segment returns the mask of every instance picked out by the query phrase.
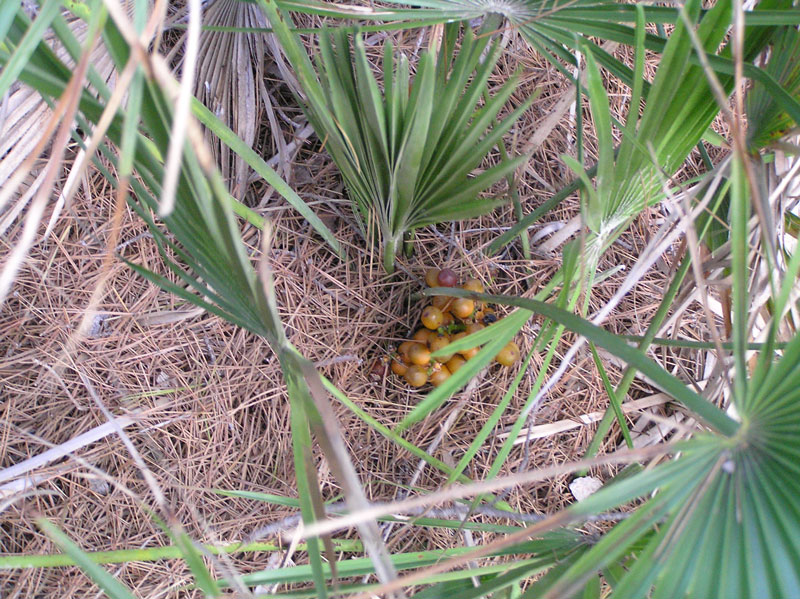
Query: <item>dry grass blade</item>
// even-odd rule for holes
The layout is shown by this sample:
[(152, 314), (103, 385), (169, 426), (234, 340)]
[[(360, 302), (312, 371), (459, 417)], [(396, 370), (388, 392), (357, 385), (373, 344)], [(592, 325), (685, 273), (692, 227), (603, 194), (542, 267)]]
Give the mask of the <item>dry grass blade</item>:
[[(443, 491), (428, 496), (402, 502), (397, 511), (388, 513), (401, 513), (406, 509), (414, 509), (440, 501), (445, 501), (444, 496), (449, 495), (448, 499), (462, 498), (498, 490), (507, 486), (537, 479), (537, 474), (547, 478), (562, 472), (571, 472), (602, 463), (630, 463), (643, 459), (664, 455), (672, 450), (671, 446), (663, 444), (659, 446), (636, 450), (625, 450), (600, 458), (541, 469), (537, 471), (514, 475), (507, 477), (502, 481), (498, 479)], [(382, 585), (377, 592), (390, 592), (426, 579), (433, 575), (451, 570), (457, 567), (470, 564), (473, 560), (487, 556), (547, 531), (566, 526), (577, 519), (576, 515), (564, 510), (526, 528), (496, 540), (456, 557), (442, 560), (439, 564), (399, 578), (394, 583)], [(356, 594), (352, 599), (367, 599), (372, 595), (368, 592)], [(298, 531), (308, 535), (313, 532), (309, 529), (303, 531), (299, 526)], [(492, 484), (505, 482), (503, 486)]]
[[(295, 369), (299, 372), (305, 382), (307, 391), (316, 409), (318, 418), (312, 415), (309, 419), (309, 423), (327, 458), (332, 471), (344, 489), (348, 507), (352, 512), (359, 513), (369, 508), (369, 504), (343, 438), (341, 429), (317, 370), (310, 362), (287, 347), (280, 350), (287, 362), (290, 370)], [(372, 518), (359, 522), (358, 527), (366, 549), (373, 561), (376, 573), (382, 582), (389, 582), (396, 579), (397, 574), (381, 536), (376, 519)], [(260, 264), (261, 279), (264, 285), (266, 297), (274, 299), (273, 277), (267, 259), (263, 258)], [(269, 227), (264, 237), (264, 256), (268, 256), (272, 241)], [(318, 492), (312, 483), (312, 494)], [(320, 510), (318, 517), (324, 516), (324, 510)], [(397, 597), (405, 597), (400, 592)], [(294, 401), (302, 401), (301, 397)]]
[(179, 93), (174, 108), (174, 114), (170, 136), (170, 145), (167, 155), (164, 178), (162, 184), (159, 213), (162, 217), (171, 214), (174, 207), (176, 189), (183, 156), (188, 124), (190, 118), (192, 93), (194, 85), (196, 64), (198, 55), (201, 29), (202, 11), (202, 5), (200, 0), (189, 0), (189, 25)]
[[(370, 505), (349, 455), (342, 436), (342, 432), (318, 373), (309, 363), (304, 363), (304, 376), (321, 418), (320, 426), (311, 425), (327, 457), (330, 467), (344, 489), (348, 507), (351, 512), (358, 513), (369, 509)], [(376, 518), (371, 518), (361, 522), (357, 525), (365, 547), (372, 560), (378, 578), (384, 583), (390, 583), (396, 580), (397, 573), (381, 535)], [(388, 596), (392, 597), (405, 598), (405, 593), (399, 591)]]
[[(136, 420), (136, 412), (130, 415), (116, 417), (113, 422), (107, 422), (73, 438), (69, 441), (47, 450), (39, 454), (0, 471), (0, 483), (4, 483), (0, 488), (0, 496), (21, 491), (29, 487), (28, 482), (30, 478), (34, 478), (29, 473), (80, 449), (89, 445), (133, 424)], [(23, 476), (26, 478), (19, 480), (12, 480)]]
[[(529, 428), (522, 428), (514, 443), (521, 444), (533, 439), (549, 437), (573, 429), (600, 421), (605, 413), (597, 411), (580, 415), (576, 418), (566, 419), (551, 423), (533, 426)], [(631, 413), (667, 403), (674, 400), (668, 395), (661, 392), (652, 396), (626, 402), (622, 407), (623, 412)], [(501, 433), (497, 437), (502, 440), (507, 437), (509, 433)]]
[(669, 454), (675, 450), (669, 443), (641, 449), (619, 451), (600, 457), (547, 467), (465, 485), (455, 485), (443, 490), (387, 504), (373, 504), (360, 512), (308, 526), (300, 524), (292, 533), (302, 538), (318, 536), (345, 529), (376, 518), (396, 514), (401, 514), (440, 503), (492, 493), (523, 484), (545, 480), (552, 477), (600, 465), (613, 464), (627, 464), (657, 456)]

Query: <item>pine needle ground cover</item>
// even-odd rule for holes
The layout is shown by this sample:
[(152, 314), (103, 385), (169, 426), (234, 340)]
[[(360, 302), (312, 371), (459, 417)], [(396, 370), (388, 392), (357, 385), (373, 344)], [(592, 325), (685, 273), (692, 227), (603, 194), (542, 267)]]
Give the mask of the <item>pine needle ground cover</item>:
[[(146, 447), (144, 457), (179, 500), (176, 515), (201, 539), (212, 525), (216, 539), (242, 539), (268, 522), (290, 517), (296, 510), (214, 495), (212, 488), (229, 488), (292, 495), (294, 489), (287, 407), (277, 361), (269, 347), (218, 319), (189, 313), (175, 298), (140, 280), (132, 280), (126, 267), (117, 267), (111, 284), (118, 301), (105, 304), (96, 334), (82, 351), (82, 368), (99, 392), (112, 395), (121, 406), (146, 409), (140, 427)], [(493, 281), (496, 291), (516, 295), (535, 288), (558, 268), (557, 257), (535, 257), (535, 276), (515, 250), (489, 261), (479, 254), (512, 215), (511, 208), (451, 227), (419, 230), (415, 257), (399, 260), (400, 277), (387, 277), (378, 255), (364, 256), (358, 239), (347, 250), (360, 260), (350, 267), (319, 247), (319, 241), (306, 235), (306, 223), (288, 207), (268, 207), (276, 232), (272, 258), (280, 306), (293, 343), (354, 399), (387, 426), (392, 426), (420, 396), (389, 379), (377, 381), (369, 377), (369, 363), (406, 337), (424, 303), (411, 297), (421, 289), (425, 267), (452, 264), (465, 274)], [(15, 426), (4, 442), (4, 455), (36, 454), (46, 446), (26, 431), (58, 444), (102, 422), (84, 408), (89, 394), (75, 371), (41, 383), (36, 363), (60, 351), (87, 300), (98, 253), (107, 234), (105, 223), (113, 202), (98, 176), (91, 197), (79, 197), (59, 234), (62, 239), (35, 252), (32, 267), (47, 268), (47, 286), (37, 284), (33, 268), (20, 282), (20, 293), (3, 313), (4, 358), (2, 367), (8, 421)], [(32, 510), (68, 523), (67, 532), (94, 550), (162, 544), (165, 536), (133, 499), (106, 481), (77, 476), (78, 464), (50, 468), (46, 488), (58, 493), (34, 498), (30, 509), (6, 511), (13, 534), (4, 540), (5, 552), (51, 552), (55, 547), (39, 534), (26, 539), (21, 532), (32, 530)], [(370, 469), (369, 493), (376, 500), (391, 500), (412, 477), (419, 461), (403, 453), (344, 410), (340, 413), (356, 460)], [(352, 239), (350, 206), (328, 160), (311, 146), (298, 157), (295, 171), (311, 197), (328, 188), (337, 200), (326, 212), (339, 240)], [(458, 456), (502, 395), (510, 376), (493, 370), (467, 397), (440, 451)], [(554, 422), (601, 410), (602, 392), (592, 365), (586, 362), (541, 411), (536, 423)], [(519, 133), (532, 132), (570, 88), (555, 71), (517, 41), (523, 80), (519, 90), (544, 88)], [(555, 187), (562, 181), (557, 156), (569, 148), (570, 116), (568, 111), (531, 163), (535, 172), (520, 179), (520, 194), (534, 207), (546, 193), (540, 178)], [(22, 596), (88, 592), (92, 585), (77, 568), (46, 572), (0, 572), (4, 589), (18, 589)], [(110, 438), (99, 443), (82, 457), (133, 491), (147, 493), (120, 441)], [(137, 583), (144, 597), (190, 577), (177, 562), (122, 565), (121, 579)], [(565, 477), (516, 492), (513, 503), (522, 513), (550, 513), (572, 501)], [(591, 428), (583, 427), (537, 440), (528, 451), (532, 464), (577, 455), (591, 438)], [(632, 316), (646, 319), (665, 279), (656, 272), (631, 298), (617, 325), (620, 332), (629, 330)], [(128, 214), (122, 255), (134, 262), (158, 262), (145, 228)], [(446, 548), (458, 542), (451, 531), (432, 529), (409, 536), (406, 542), (417, 548)], [(608, 257), (608, 265), (630, 262), (639, 242), (634, 232)], [(251, 571), (268, 564), (269, 554), (236, 556), (238, 566)], [(414, 486), (433, 490), (444, 482), (439, 473), (427, 468)], [(416, 433), (415, 443), (426, 448), (438, 431), (437, 422), (429, 422)], [(553, 223), (564, 222), (577, 213), (577, 197), (552, 216)], [(474, 463), (476, 473), (488, 467), (488, 456)], [(497, 79), (518, 66), (510, 58)], [(253, 229), (244, 235), (256, 248), (258, 233)], [(509, 464), (524, 459), (521, 446)], [(518, 396), (524, 397), (531, 382), (525, 380)], [(523, 343), (529, 344), (534, 330), (526, 330)], [(598, 294), (610, 296), (614, 281)], [(638, 225), (646, 232), (652, 214)], [(692, 312), (686, 316), (686, 330), (692, 329)], [(322, 463), (323, 480), (334, 481)], [(653, 391), (640, 383), (642, 397)], [(456, 407), (444, 409), (443, 419)]]
[[(10, 465), (104, 423), (92, 400), (96, 394), (115, 412), (138, 410), (137, 422), (128, 430), (146, 464), (157, 477), (174, 515), (193, 539), (210, 544), (257, 539), (264, 546), (209, 565), (217, 577), (279, 566), (289, 544), (284, 534), (298, 523), (298, 505), (215, 494), (217, 488), (296, 497), (288, 395), (276, 353), (260, 338), (193, 307), (136, 276), (122, 263), (114, 264), (105, 300), (88, 336), (69, 355), (69, 367), (48, 370), (65, 352), (98, 276), (98, 266), (109, 239), (115, 192), (102, 176), (92, 173), (49, 239), (35, 246), (0, 317), (0, 381), (3, 391), (2, 454)], [(398, 256), (395, 276), (386, 276), (379, 252), (365, 252), (342, 180), (318, 139), (311, 138), (293, 157), (290, 176), (298, 195), (312, 205), (350, 259), (342, 262), (299, 214), (258, 182), (247, 201), (271, 220), (273, 241), (269, 253), (280, 315), (292, 345), (376, 422), (392, 430), (418, 403), (422, 395), (389, 378), (371, 377), (371, 365), (410, 333), (426, 300), (418, 296), (427, 267), (452, 267), (464, 278), (477, 277), (502, 296), (533, 297), (564, 262), (553, 239), (580, 215), (580, 199), (575, 193), (529, 230), (532, 258), (526, 259), (517, 243), (490, 257), (488, 247), (517, 220), (511, 203), (486, 216), (417, 230), (414, 256)], [(91, 552), (170, 545), (172, 541), (147, 510), (149, 488), (118, 437), (111, 435), (79, 452), (81, 460), (58, 461), (41, 470), (37, 493), (4, 506), (3, 553), (30, 554), (54, 553), (57, 547), (34, 522), (44, 515)], [(491, 82), (496, 90), (517, 70), (520, 82), (509, 103), (515, 106), (538, 94), (507, 139), (514, 153), (533, 152), (515, 184), (524, 213), (532, 212), (574, 176), (560, 157), (584, 152), (587, 165), (600, 153), (588, 101), (571, 108), (576, 95), (565, 76), (512, 33)], [(530, 435), (515, 445), (500, 474), (581, 459), (609, 400), (602, 375), (617, 384), (625, 365), (601, 348), (602, 374), (587, 348), (537, 408)], [(412, 492), (440, 490), (448, 478), (379, 434), (345, 406), (336, 404), (336, 412), (369, 499), (388, 502)], [(486, 370), (439, 410), (404, 433), (409, 441), (448, 465), (457, 463), (511, 386), (515, 375), (496, 368)], [(676, 241), (625, 297), (603, 326), (615, 334), (642, 336), (685, 250)], [(612, 297), (666, 215), (659, 206), (644, 210), (602, 256), (597, 266), (607, 276), (593, 286), (589, 314), (601, 309)], [(667, 402), (649, 382), (637, 376), (628, 395), (644, 405), (628, 417), (637, 444), (686, 439), (695, 424)], [(179, 588), (196, 580), (184, 560), (126, 561), (105, 567), (140, 596), (201, 594)], [(97, 590), (78, 568), (0, 570), (0, 588), (10, 596), (81, 596)], [(393, 551), (426, 551), (490, 543), (503, 531), (490, 529), (495, 517), (480, 513), (471, 520), (488, 526), (471, 531), (433, 526), (394, 526)], [(574, 503), (568, 474), (513, 489), (503, 498), (517, 512), (535, 519)], [(180, 283), (164, 265), (149, 231), (131, 210), (124, 212), (117, 254)], [(716, 365), (711, 351), (663, 345), (652, 352), (662, 365), (686, 380), (703, 382)], [(708, 319), (696, 297), (681, 293), (670, 311), (674, 338), (707, 339)], [(483, 479), (514, 420), (501, 419), (466, 470), (470, 479)], [(313, 462), (324, 500), (339, 501), (342, 490), (326, 458), (315, 451)], [(509, 413), (519, 412), (543, 363), (537, 353), (510, 401)], [(629, 90), (610, 77), (606, 81), (612, 115), (621, 120), (629, 109)], [(338, 551), (347, 558), (365, 556), (356, 532), (337, 534)], [(413, 57), (420, 44), (420, 32), (392, 32), (395, 46)], [(675, 179), (686, 182), (706, 170), (700, 152), (693, 153)], [(525, 354), (541, 331), (541, 319), (533, 318), (521, 329), (518, 340)], [(243, 225), (243, 239), (251, 254), (262, 250), (262, 231)], [(592, 468), (595, 477), (606, 481), (621, 470), (616, 465)], [(306, 548), (299, 546), (283, 565), (307, 564)], [(620, 435), (611, 435), (599, 453), (612, 452), (625, 443)], [(576, 340), (567, 332), (555, 350), (563, 357)], [(605, 522), (586, 523), (587, 536), (609, 529)], [(617, 48), (614, 56), (633, 66), (633, 51)], [(442, 508), (429, 516), (457, 520), (459, 512)], [(724, 328), (722, 303), (711, 303), (719, 327)], [(293, 141), (294, 126), (282, 119), (286, 141)], [(526, 147), (543, 129), (549, 132), (536, 147)], [(709, 150), (715, 163), (725, 154)], [(500, 556), (482, 563), (503, 563)]]

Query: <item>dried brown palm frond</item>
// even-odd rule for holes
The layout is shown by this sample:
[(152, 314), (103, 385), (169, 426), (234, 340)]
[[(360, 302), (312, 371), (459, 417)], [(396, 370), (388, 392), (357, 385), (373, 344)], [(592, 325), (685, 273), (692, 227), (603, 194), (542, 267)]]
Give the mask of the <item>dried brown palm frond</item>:
[[(194, 91), (194, 95), (250, 147), (254, 147), (261, 124), (266, 115), (280, 156), (284, 156), (286, 145), (275, 117), (271, 99), (266, 87), (264, 57), (269, 53), (274, 54), (275, 47), (264, 30), (268, 27), (263, 14), (256, 5), (235, 0), (211, 0), (204, 6), (203, 23)], [(244, 160), (209, 132), (207, 138), (228, 187), (239, 198), (245, 193), (250, 169)], [(183, 47), (182, 39), (175, 47), (171, 58), (177, 69), (182, 67), (183, 58), (180, 52)], [(285, 160), (281, 160), (281, 175), (287, 176)], [(183, 10), (174, 15), (179, 22), (183, 17)]]
[[(0, 201), (0, 236), (11, 230), (10, 236), (15, 237), (13, 226), (21, 224), (20, 216), (25, 214), (31, 198), (35, 197), (43, 180), (43, 169), (51, 150), (51, 140), (41, 147), (42, 135), (53, 116), (53, 111), (37, 91), (18, 80), (12, 84), (6, 95), (0, 101), (0, 181), (4, 186), (16, 183), (17, 187), (10, 195), (7, 202)], [(91, 66), (103, 80), (113, 87), (115, 72), (113, 63), (101, 39), (96, 43), (90, 59)], [(88, 27), (85, 21), (65, 11), (63, 17), (78, 41), (82, 44), (86, 41)], [(74, 69), (75, 63), (67, 49), (59, 43), (56, 36), (50, 32), (44, 36), (44, 42), (52, 48), (59, 59)], [(63, 208), (64, 198), (60, 196), (50, 217), (51, 225)], [(14, 181), (13, 175), (21, 176), (20, 169), (25, 169), (24, 178)], [(72, 164), (69, 153), (63, 162)], [(124, 4), (129, 10), (133, 4), (125, 0)], [(36, 17), (35, 9), (30, 16)]]

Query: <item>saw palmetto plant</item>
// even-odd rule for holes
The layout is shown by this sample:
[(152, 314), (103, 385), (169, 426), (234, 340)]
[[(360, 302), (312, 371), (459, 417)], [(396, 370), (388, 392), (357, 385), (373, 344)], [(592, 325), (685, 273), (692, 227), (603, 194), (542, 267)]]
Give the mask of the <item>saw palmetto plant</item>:
[[(320, 516), (315, 474), (308, 470), (313, 435), (330, 451), (341, 454), (342, 442), (336, 439), (324, 391), (315, 368), (288, 342), (278, 313), (268, 265), (264, 261), (257, 273), (242, 242), (234, 211), (258, 227), (269, 227), (262, 218), (233, 201), (202, 140), (196, 122), (190, 121), (192, 143), (183, 148), (173, 205), (160, 221), (153, 215), (163, 207), (164, 158), (169, 152), (175, 107), (165, 91), (176, 85), (162, 56), (142, 66), (136, 55), (146, 51), (139, 36), (147, 29), (148, 1), (138, 2), (132, 20), (120, 9), (107, 14), (100, 2), (77, 6), (91, 30), (83, 46), (64, 22), (59, 2), (51, 2), (55, 10), (42, 10), (33, 22), (17, 3), (0, 5), (0, 31), (5, 38), (0, 53), (3, 75), (13, 72), (18, 81), (37, 91), (51, 105), (59, 105), (50, 122), (56, 124), (67, 111), (59, 130), (63, 141), (70, 134), (79, 145), (92, 146), (91, 161), (118, 194), (118, 212), (125, 202), (147, 224), (172, 280), (139, 264), (128, 264), (135, 272), (188, 302), (237, 324), (270, 344), (279, 359), (291, 400), (293, 437), (302, 508), (309, 522)], [(308, 208), (264, 162), (212, 114), (195, 100), (190, 107), (201, 121), (229, 145), (256, 170), (272, 180), (279, 192), (304, 211)], [(89, 64), (90, 51), (101, 31), (117, 71), (129, 74), (116, 83), (127, 87), (112, 92)], [(198, 583), (211, 596), (219, 591), (179, 524), (171, 527), (171, 537), (197, 576)], [(50, 24), (79, 67), (74, 71), (40, 38)], [(376, 560), (385, 563), (387, 577), (393, 568), (384, 557), (377, 531), (369, 530), (367, 545), (374, 546)], [(131, 596), (127, 590), (90, 568), (91, 574), (100, 576), (104, 588), (113, 596)], [(315, 572), (321, 570), (321, 558), (316, 540), (308, 546)], [(355, 480), (349, 458), (340, 470), (337, 457), (330, 458), (343, 477)], [(320, 232), (338, 248), (331, 234), (312, 213), (306, 212)], [(55, 153), (47, 160), (47, 172), (60, 167), (62, 155)], [(68, 552), (75, 548), (56, 531), (53, 535)], [(10, 180), (3, 189), (5, 199), (21, 181)], [(0, 94), (11, 84), (10, 76), (0, 76)], [(122, 112), (119, 102), (123, 90), (128, 93), (126, 110)], [(41, 523), (44, 531), (53, 529), (46, 521)], [(354, 489), (359, 497), (362, 491), (357, 484)], [(3, 277), (9, 277), (6, 263)]]
[[(495, 239), (488, 251), (497, 253), (572, 192), (581, 194), (576, 237), (561, 250), (558, 270), (530, 296), (490, 296), (454, 288), (425, 291), (508, 305), (516, 311), (445, 351), (484, 344), (475, 358), (391, 423), (326, 380), (286, 337), (269, 268), (269, 224), (234, 199), (204, 142), (198, 122), (213, 136), (232, 180), (246, 164), (294, 207), (341, 257), (341, 246), (312, 210), (254, 151), (245, 126), (242, 140), (210, 109), (190, 97), (187, 142), (181, 137), (174, 203), (168, 211), (161, 205), (181, 96), (164, 59), (148, 46), (158, 21), (148, 0), (134, 1), (126, 14), (115, 0), (64, 3), (88, 33), (79, 40), (57, 0), (48, 0), (30, 17), (19, 2), (0, 2), (0, 96), (26, 85), (53, 108), (42, 122), (57, 142), (41, 168), (44, 187), (53, 186), (66, 139), (85, 149), (94, 170), (117, 192), (118, 210), (127, 205), (146, 225), (162, 265), (128, 263), (133, 272), (185, 301), (253, 333), (272, 347), (283, 374), (289, 408), (296, 492), (283, 496), (240, 489), (218, 490), (225, 496), (279, 505), (290, 514), (291, 549), (298, 564), (233, 573), (220, 554), (286, 550), (280, 543), (194, 544), (179, 523), (170, 520), (166, 544), (87, 554), (47, 519), (37, 523), (64, 553), (0, 556), (0, 569), (45, 568), (77, 564), (111, 597), (135, 596), (101, 564), (183, 558), (197, 588), (171, 583), (169, 592), (222, 596), (224, 587), (281, 597), (379, 596), (527, 598), (800, 597), (800, 338), (797, 334), (798, 273), (796, 198), (789, 191), (798, 122), (799, 13), (791, 1), (768, 0), (747, 12), (737, 0), (720, 0), (710, 7), (691, 0), (678, 9), (592, 0), (572, 2), (449, 0), (409, 1), (417, 9), (356, 9), (320, 2), (247, 2), (249, 20), (226, 21), (212, 11), (213, 26), (260, 35), (267, 22), (290, 60), (303, 91), (297, 97), (344, 180), (365, 237), (381, 244), (387, 271), (417, 227), (482, 214), (503, 201), (484, 197), (526, 158), (491, 163), (488, 157), (527, 106), (525, 101), (498, 120), (515, 88), (514, 78), (490, 93), (488, 81), (503, 48), (486, 34), (510, 24), (533, 47), (548, 54), (588, 98), (596, 162), (588, 165), (579, 134), (577, 158), (561, 157), (576, 179)], [(511, 454), (537, 410), (582, 351), (600, 372), (609, 407), (581, 461), (521, 467)], [(411, 441), (420, 425), (481, 371), (536, 313), (539, 317), (522, 369), (487, 415), (456, 460), (445, 461)], [(369, 502), (337, 423), (337, 410), (364, 423), (392, 449), (412, 456), (446, 482), (431, 492), (410, 484), (406, 499), (387, 504)], [(359, 33), (331, 27), (315, 30), (315, 58), (309, 59), (284, 11), (301, 10), (318, 16), (394, 20), (393, 26), (443, 24), (443, 41), (411, 60), (386, 43), (379, 70)], [(628, 466), (593, 495), (548, 516), (518, 513), (505, 495), (510, 487), (605, 465)], [(652, 265), (685, 237), (687, 252), (678, 255), (643, 336), (622, 336), (603, 328), (610, 311)], [(634, 448), (624, 411), (635, 375), (671, 398), (680, 437), (642, 449)], [(659, 224), (613, 297), (591, 314), (597, 283), (621, 269), (602, 270), (604, 255), (643, 211), (660, 209)], [(405, 530), (442, 529), (465, 545), (417, 551), (390, 538), (400, 519)], [(712, 363), (704, 387), (650, 349), (657, 344)], [(693, 303), (701, 305), (710, 340), (683, 340), (670, 317)], [(679, 180), (681, 164), (705, 140), (721, 146), (704, 175)], [(317, 442), (346, 500), (327, 502), (319, 487)], [(616, 121), (606, 87), (609, 74), (630, 85), (629, 109)], [(87, 58), (100, 36), (118, 75), (113, 89)], [(257, 269), (242, 239), (242, 219), (265, 231)], [(633, 49), (630, 67), (597, 46), (597, 39), (627, 43)], [(27, 180), (14, 171), (0, 189), (0, 211)], [(717, 319), (707, 306), (716, 288), (729, 295)], [(490, 17), (478, 35), (452, 19)], [(614, 386), (604, 363), (609, 355), (626, 369)], [(614, 446), (617, 430), (629, 449), (598, 456), (600, 446)], [(208, 83), (234, 106), (228, 79)], [(200, 28), (190, 7), (187, 40), (199, 42)], [(645, 56), (660, 53), (652, 80), (645, 77)], [(709, 128), (721, 112), (728, 127), (725, 137)], [(16, 212), (37, 226), (40, 213), (22, 207)], [(669, 34), (653, 33), (649, 23), (674, 25)], [(0, 306), (11, 284), (5, 268)], [(36, 207), (47, 204), (47, 193), (36, 191)], [(23, 247), (14, 228), (8, 245)], [(588, 532), (585, 522), (607, 522)], [(517, 395), (530, 378), (528, 397)], [(357, 526), (360, 540), (344, 533)]]
[(325, 147), (340, 170), (364, 236), (380, 242), (385, 270), (392, 273), (396, 256), (418, 227), (478, 216), (494, 209), (505, 200), (479, 197), (483, 193), (516, 169), (526, 158), (508, 159), (472, 175), (528, 105), (523, 103), (498, 122), (498, 116), (516, 87), (512, 77), (490, 97), (487, 83), (501, 51), (497, 44), (490, 44), (489, 34), (476, 38), (467, 27), (458, 51), (455, 47), (459, 25), (447, 26), (439, 51), (431, 48), (422, 52), (412, 77), (407, 56), (396, 58), (393, 45), (387, 41), (383, 51), (382, 87), (375, 78), (361, 34), (354, 34), (351, 47), (348, 34), (340, 29), (320, 32), (314, 72), (304, 51), (290, 31), (278, 32), (305, 91), (304, 110)]

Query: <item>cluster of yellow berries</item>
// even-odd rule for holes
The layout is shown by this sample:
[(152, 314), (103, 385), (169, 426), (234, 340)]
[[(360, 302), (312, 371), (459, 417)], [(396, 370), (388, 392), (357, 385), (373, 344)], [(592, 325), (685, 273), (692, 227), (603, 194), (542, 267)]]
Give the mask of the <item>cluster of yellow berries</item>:
[[(390, 356), (390, 368), (393, 373), (404, 378), (411, 387), (420, 387), (429, 382), (435, 386), (440, 385), (480, 351), (478, 346), (432, 358), (432, 353), (445, 348), (451, 343), (478, 331), (498, 320), (495, 312), (483, 302), (477, 302), (471, 299), (436, 296), (421, 314), (421, 326), (410, 339), (401, 343), (396, 352)], [(454, 271), (447, 269), (431, 269), (426, 272), (425, 279), (428, 287), (455, 287), (459, 281)], [(520, 349), (514, 342), (510, 342), (495, 357), (496, 361), (505, 366), (511, 366), (520, 359)], [(470, 279), (460, 288), (478, 293), (484, 292), (483, 285), (475, 279)]]

